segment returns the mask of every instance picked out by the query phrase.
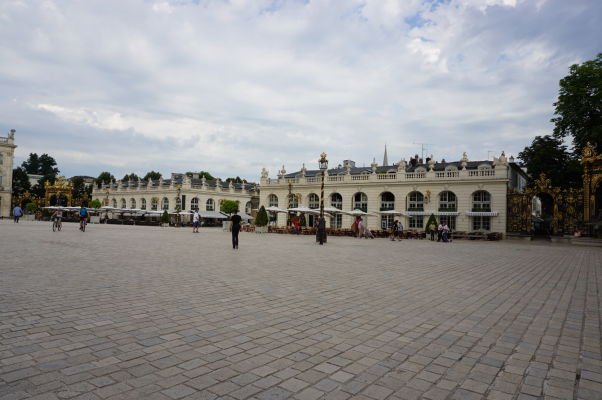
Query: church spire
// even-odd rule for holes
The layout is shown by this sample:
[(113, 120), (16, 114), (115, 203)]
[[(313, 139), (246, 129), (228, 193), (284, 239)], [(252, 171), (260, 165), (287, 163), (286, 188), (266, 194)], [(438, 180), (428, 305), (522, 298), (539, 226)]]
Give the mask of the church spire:
[(389, 164), (388, 165), (387, 148), (385, 143), (384, 157), (383, 160), (383, 166), (388, 166)]

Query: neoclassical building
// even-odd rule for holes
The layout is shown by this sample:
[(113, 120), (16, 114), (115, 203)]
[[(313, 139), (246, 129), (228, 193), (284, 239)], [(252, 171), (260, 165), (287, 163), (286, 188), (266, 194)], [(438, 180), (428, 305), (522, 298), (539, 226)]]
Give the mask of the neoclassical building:
[(181, 174), (172, 174), (170, 179), (127, 182), (118, 181), (113, 184), (105, 185), (101, 188), (94, 186), (92, 198), (100, 201), (104, 205), (116, 208), (127, 209), (154, 210), (182, 210), (191, 211), (195, 210), (212, 212), (220, 210), (221, 203), (225, 200), (233, 200), (240, 204), (239, 210), (251, 214), (251, 209), (256, 208), (258, 201), (256, 184), (242, 184), (199, 178), (198, 174), (191, 177)]
[(6, 137), (0, 137), (0, 216), (5, 217), (10, 216), (11, 208), (12, 182), (12, 176), (14, 157), (14, 151), (17, 146), (14, 143), (14, 137), (15, 131), (13, 128)]
[[(460, 231), (477, 231), (506, 232), (507, 194), (509, 187), (520, 188), (526, 184), (526, 175), (513, 161), (509, 162), (503, 153), (492, 161), (470, 161), (465, 153), (460, 161), (450, 162), (443, 160), (439, 162), (428, 158), (424, 162), (416, 156), (406, 163), (405, 159), (393, 165), (387, 165), (386, 154), (382, 166), (373, 161), (369, 167), (357, 167), (353, 161), (347, 160), (335, 168), (328, 169), (325, 174), (324, 206), (347, 211), (359, 209), (372, 214), (366, 218), (370, 229), (387, 229), (394, 218), (401, 218), (405, 229), (423, 230), (430, 214), (436, 215), (439, 220), (446, 220), (452, 229)], [(321, 171), (302, 168), (294, 173), (286, 173), (284, 166), (276, 178), (271, 178), (264, 168), (261, 174), (261, 185), (260, 204), (266, 207), (275, 206), (280, 208), (303, 207), (318, 209), (320, 204)], [(333, 214), (327, 222), (333, 228), (350, 227), (355, 217), (343, 214)], [(283, 213), (272, 216), (277, 225), (285, 225), (287, 216)], [(403, 212), (401, 217), (377, 214), (388, 209)], [(310, 224), (313, 217), (309, 216)]]

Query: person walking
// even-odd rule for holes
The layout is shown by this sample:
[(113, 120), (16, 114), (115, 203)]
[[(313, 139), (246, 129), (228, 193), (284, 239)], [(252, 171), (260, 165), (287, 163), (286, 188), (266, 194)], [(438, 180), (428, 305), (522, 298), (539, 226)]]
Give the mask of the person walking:
[(14, 207), (13, 212), (14, 219), (14, 223), (19, 223), (19, 218), (23, 215), (23, 211), (21, 207), (18, 205)]
[(393, 225), (392, 223), (391, 230), (390, 239), (391, 241), (395, 241), (395, 237), (397, 236), (398, 224), (398, 220), (394, 220)]
[(233, 249), (238, 249), (239, 245), (239, 240), (238, 238), (241, 227), (241, 223), (242, 219), (238, 214), (238, 210), (236, 210), (231, 218), (231, 225), (232, 243)]
[(399, 220), (397, 226), (397, 232), (398, 240), (400, 241), (402, 240), (403, 230), (404, 228), (402, 223), (401, 220)]
[(326, 231), (326, 222), (324, 217), (319, 217), (317, 220), (317, 232), (318, 240), (320, 245), (323, 245), (325, 239)]
[(440, 242), (442, 240), (443, 232), (443, 225), (441, 222), (438, 226), (438, 235), (437, 242)]
[(442, 231), (442, 236), (443, 242), (448, 242), (449, 240), (449, 228), (446, 222), (443, 222)]
[(193, 224), (192, 222), (193, 229), (193, 233), (199, 233), (200, 219), (200, 215), (196, 209), (193, 215)]
[(430, 236), (430, 240), (433, 241), (434, 241), (435, 233), (437, 230), (437, 226), (435, 222), (433, 220), (429, 226)]
[(364, 235), (364, 222), (361, 216), (358, 216), (357, 219), (357, 226), (358, 238), (362, 238)]

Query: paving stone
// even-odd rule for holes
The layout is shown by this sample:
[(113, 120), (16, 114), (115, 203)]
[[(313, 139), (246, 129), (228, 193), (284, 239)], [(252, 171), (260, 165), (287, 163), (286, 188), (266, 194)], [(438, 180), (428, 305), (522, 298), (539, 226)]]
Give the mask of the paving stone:
[(1, 287), (0, 318), (0, 398), (42, 396), (100, 399), (149, 398), (162, 399), (266, 398), (389, 399), (490, 399), (571, 398), (576, 384), (579, 399), (600, 399), (602, 391), (602, 364), (599, 339), (600, 285), (602, 251), (596, 248), (512, 242), (480, 243), (460, 240), (437, 248), (429, 241), (403, 241), (394, 250), (388, 240), (363, 241), (332, 236), (327, 246), (318, 248), (309, 236), (242, 234), (240, 252), (230, 251), (228, 232), (207, 228), (192, 236), (187, 229), (92, 224), (84, 239), (93, 241), (95, 246), (81, 246), (82, 234), (67, 223), (60, 235), (49, 233), (47, 223), (10, 224), (0, 220)]

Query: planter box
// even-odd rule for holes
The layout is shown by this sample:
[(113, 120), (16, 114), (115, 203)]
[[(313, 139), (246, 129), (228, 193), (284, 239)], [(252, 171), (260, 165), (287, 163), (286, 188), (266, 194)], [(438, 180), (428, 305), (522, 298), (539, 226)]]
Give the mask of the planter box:
[(256, 226), (255, 228), (255, 232), (258, 233), (268, 233), (268, 227), (266, 226), (260, 226), (262, 227)]
[(90, 223), (95, 224), (101, 223), (100, 222), (100, 216), (94, 215), (95, 216), (90, 216)]
[(35, 221), (35, 215), (27, 214), (21, 217), (22, 218), (26, 221)]
[(161, 223), (161, 227), (169, 227), (169, 223)]

